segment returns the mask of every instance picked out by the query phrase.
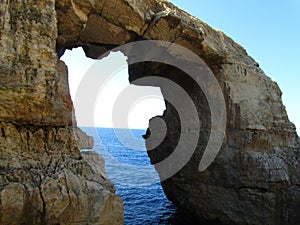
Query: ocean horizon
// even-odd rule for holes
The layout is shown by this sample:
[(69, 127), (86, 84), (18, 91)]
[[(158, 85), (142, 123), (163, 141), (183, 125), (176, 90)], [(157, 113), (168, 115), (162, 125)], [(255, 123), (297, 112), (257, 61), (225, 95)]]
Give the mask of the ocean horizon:
[[(148, 157), (142, 136), (147, 131), (144, 129), (138, 129), (91, 127), (79, 127), (94, 139), (94, 150), (105, 158), (105, 167), (107, 175), (116, 187), (116, 192), (122, 199), (124, 203), (124, 224), (133, 225), (145, 225), (152, 224), (177, 225), (194, 224), (193, 220), (182, 212), (170, 201), (166, 197), (159, 181), (159, 177)], [(147, 175), (151, 178), (144, 176), (143, 168), (147, 168)], [(124, 133), (117, 132), (124, 129)], [(129, 138), (129, 131), (133, 136)]]

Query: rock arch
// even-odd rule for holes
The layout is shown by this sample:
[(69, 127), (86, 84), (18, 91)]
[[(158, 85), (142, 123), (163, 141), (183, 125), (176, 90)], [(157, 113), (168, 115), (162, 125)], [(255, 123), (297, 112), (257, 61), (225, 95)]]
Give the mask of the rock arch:
[[(162, 183), (167, 197), (200, 220), (209, 221), (218, 220), (226, 224), (294, 224), (300, 221), (297, 210), (300, 203), (299, 172), (299, 147), (294, 125), (289, 121), (281, 99), (281, 93), (276, 83), (266, 76), (257, 63), (249, 56), (243, 48), (221, 32), (217, 31), (166, 1), (152, 0), (137, 1), (125, 0), (64, 0), (35, 2), (28, 0), (21, 0), (17, 2), (4, 2), (1, 13), (1, 81), (0, 90), (2, 98), (0, 115), (1, 127), (0, 142), (2, 166), (1, 183), (1, 206), (0, 222), (9, 224), (18, 221), (25, 223), (47, 224), (89, 221), (96, 223), (100, 220), (109, 223), (122, 223), (120, 200), (113, 194), (114, 189), (105, 176), (97, 174), (89, 162), (89, 156), (81, 157), (79, 149), (89, 144), (82, 138), (82, 142), (76, 141), (75, 136), (84, 137), (76, 128), (72, 104), (67, 86), (67, 70), (63, 62), (59, 60), (65, 49), (81, 46), (88, 57), (97, 58), (108, 50), (126, 43), (139, 40), (162, 40), (178, 44), (190, 50), (202, 58), (214, 73), (223, 91), (225, 97), (227, 110), (227, 122), (226, 137), (219, 155), (211, 166), (201, 174), (196, 170), (205, 145), (209, 128), (209, 112), (205, 99), (183, 72), (165, 65), (152, 63), (139, 64), (129, 68), (131, 81), (150, 72), (160, 76), (170, 77), (179, 84), (183, 85), (189, 94), (194, 97), (200, 112), (199, 117), (205, 128), (200, 135), (198, 148), (190, 161), (179, 173)], [(165, 142), (148, 155), (153, 163), (161, 160), (171, 153), (179, 134), (178, 122), (174, 119), (175, 111), (170, 104), (163, 116), (170, 129)], [(105, 199), (96, 207), (92, 208), (93, 202), (86, 201), (91, 198), (95, 199), (100, 198)], [(107, 209), (112, 205), (118, 216), (112, 216)], [(13, 222), (10, 215), (14, 215)]]

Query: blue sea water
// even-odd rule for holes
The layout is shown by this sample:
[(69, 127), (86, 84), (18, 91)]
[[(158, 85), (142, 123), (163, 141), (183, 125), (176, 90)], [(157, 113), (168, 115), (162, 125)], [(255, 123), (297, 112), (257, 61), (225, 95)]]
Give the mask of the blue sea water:
[(95, 142), (94, 146), (94, 150), (101, 154), (104, 158), (106, 171), (108, 176), (115, 185), (117, 190), (117, 194), (123, 199), (124, 205), (124, 217), (126, 225), (154, 225), (158, 224), (167, 225), (173, 225), (194, 224), (191, 220), (174, 206), (165, 196), (162, 188), (159, 182), (159, 178), (147, 155), (142, 136), (146, 130), (133, 130), (102, 128), (81, 128), (88, 134), (94, 137)]

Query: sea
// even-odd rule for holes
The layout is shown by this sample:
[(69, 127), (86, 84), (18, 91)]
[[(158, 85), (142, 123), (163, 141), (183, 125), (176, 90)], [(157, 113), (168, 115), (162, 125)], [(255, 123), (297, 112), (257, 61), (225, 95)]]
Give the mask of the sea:
[(166, 197), (159, 181), (159, 177), (149, 160), (142, 135), (146, 132), (145, 130), (131, 129), (93, 128), (82, 127), (81, 129), (94, 138), (94, 150), (102, 155), (105, 160), (105, 166), (106, 172), (111, 181), (116, 185), (116, 192), (122, 199), (124, 203), (124, 220), (125, 225), (154, 225), (158, 224), (163, 225), (195, 225), (194, 221), (173, 205)]

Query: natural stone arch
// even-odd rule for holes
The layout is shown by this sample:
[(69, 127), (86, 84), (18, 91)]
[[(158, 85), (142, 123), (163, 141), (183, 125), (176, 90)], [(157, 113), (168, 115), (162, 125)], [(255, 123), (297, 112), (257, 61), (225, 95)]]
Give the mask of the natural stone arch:
[[(298, 220), (295, 209), (299, 203), (299, 192), (297, 180), (292, 177), (298, 175), (298, 170), (290, 164), (289, 158), (293, 157), (293, 163), (297, 164), (296, 156), (299, 150), (296, 145), (298, 140), (294, 125), (289, 122), (286, 112), (281, 100), (281, 93), (276, 83), (266, 76), (255, 61), (249, 56), (243, 48), (221, 32), (214, 30), (204, 23), (182, 11), (165, 1), (146, 1), (142, 4), (138, 1), (97, 1), (93, 3), (86, 1), (74, 2), (72, 7), (69, 3), (68, 13), (61, 13), (60, 8), (60, 2), (57, 3), (58, 21), (58, 52), (63, 52), (65, 48), (71, 48), (78, 45), (83, 47), (88, 57), (97, 58), (106, 51), (112, 48), (129, 42), (141, 40), (159, 40), (172, 42), (188, 48), (199, 56), (206, 62), (217, 78), (225, 96), (227, 108), (227, 124), (226, 137), (221, 151), (213, 164), (205, 171), (200, 174), (197, 170), (200, 158), (206, 145), (210, 127), (209, 120), (210, 112), (205, 97), (184, 72), (166, 65), (155, 63), (145, 63), (129, 66), (129, 73), (131, 81), (149, 74), (168, 78), (182, 86), (197, 103), (200, 121), (204, 128), (201, 132), (198, 147), (189, 163), (179, 173), (162, 183), (166, 195), (176, 204), (192, 213), (200, 220), (218, 220), (224, 223), (232, 224), (263, 223), (280, 224)], [(168, 127), (168, 133), (164, 142), (157, 148), (149, 153), (152, 164), (164, 160), (175, 148), (180, 135), (180, 123), (176, 115), (176, 109), (166, 102), (167, 109), (163, 117)], [(66, 16), (73, 18), (72, 23), (65, 23)]]
[[(176, 43), (191, 50), (205, 61), (217, 78), (225, 96), (227, 111), (227, 128), (222, 150), (212, 165), (205, 171), (200, 174), (197, 170), (201, 154), (201, 147), (197, 150), (192, 159), (179, 173), (162, 183), (166, 195), (177, 205), (184, 208), (201, 220), (219, 220), (224, 223), (249, 224), (284, 224), (299, 223), (299, 216), (297, 212), (300, 200), (299, 177), (299, 153), (298, 138), (293, 124), (289, 122), (286, 112), (281, 100), (281, 93), (276, 83), (270, 80), (243, 48), (221, 32), (215, 30), (199, 20), (178, 9), (166, 1), (145, 0), (141, 1), (117, 0), (75, 0), (41, 1), (22, 0), (17, 2), (3, 2), (1, 14), (1, 68), (1, 79), (0, 92), (2, 97), (0, 115), (1, 126), (0, 143), (3, 172), (1, 176), (1, 206), (0, 223), (7, 224), (16, 222), (41, 224), (70, 223), (79, 224), (83, 221), (95, 222), (100, 221), (118, 224), (122, 223), (120, 200), (114, 194), (114, 187), (106, 178), (104, 174), (95, 173), (93, 166), (81, 157), (79, 149), (88, 143), (76, 141), (75, 136), (84, 136), (76, 128), (72, 111), (72, 105), (67, 86), (67, 71), (64, 63), (58, 60), (66, 48), (82, 46), (89, 57), (96, 58), (108, 50), (128, 42), (144, 39), (162, 40)], [(157, 154), (150, 154), (151, 162), (159, 161), (172, 151), (172, 143), (167, 141), (156, 149)], [(175, 132), (168, 134), (168, 140), (177, 140), (178, 123), (170, 122), (175, 112), (170, 105), (163, 118)], [(129, 70), (131, 79), (144, 74), (145, 65), (139, 65)], [(159, 75), (170, 68), (163, 65), (148, 65), (146, 67)], [(185, 82), (183, 73), (174, 69), (179, 83)], [(111, 206), (117, 216), (112, 218), (107, 210)], [(87, 199), (105, 199), (97, 205)], [(193, 95), (193, 91), (187, 81), (187, 88)], [(13, 195), (15, 201), (11, 201)]]

